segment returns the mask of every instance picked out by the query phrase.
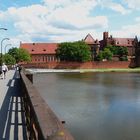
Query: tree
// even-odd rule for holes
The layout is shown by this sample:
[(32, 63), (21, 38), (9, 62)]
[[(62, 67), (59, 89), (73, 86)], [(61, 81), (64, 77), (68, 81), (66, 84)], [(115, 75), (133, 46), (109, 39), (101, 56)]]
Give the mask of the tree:
[(101, 50), (97, 56), (97, 59), (98, 61), (102, 61), (104, 59), (111, 60), (113, 55), (113, 53), (109, 50), (111, 49), (105, 48), (102, 52)]
[(15, 58), (8, 54), (6, 54), (2, 57), (4, 57), (4, 62), (8, 65), (14, 65), (16, 62)]
[(119, 47), (118, 52), (119, 56), (119, 60), (122, 61), (128, 61), (127, 57), (128, 53), (128, 51), (126, 47), (121, 47), (123, 46)]
[(19, 62), (26, 61), (27, 62), (31, 61), (31, 59), (30, 55), (28, 51), (22, 48), (19, 48)]
[(56, 51), (56, 56), (60, 58), (60, 60), (71, 61), (75, 61), (82, 62), (89, 61), (91, 60), (91, 56), (90, 47), (82, 41), (78, 41), (76, 42), (69, 42), (61, 43)]
[(113, 55), (113, 53), (109, 50), (111, 49), (105, 48), (103, 52), (103, 58), (109, 60), (111, 60)]
[(118, 48), (118, 55), (121, 57), (125, 55), (128, 55), (128, 51), (126, 47), (122, 47), (122, 46)]
[(103, 51), (100, 51), (96, 58), (97, 61), (102, 61), (103, 59)]
[(15, 57), (16, 63), (24, 61), (27, 62), (29, 62), (31, 59), (30, 55), (27, 50), (26, 50), (22, 48), (11, 48), (10, 50), (9, 48), (8, 54), (11, 55), (14, 59)]
[(19, 60), (19, 49), (15, 47), (16, 48), (13, 48), (9, 49), (8, 54), (12, 56), (14, 59), (15, 57), (16, 62), (20, 61)]
[(118, 46), (108, 45), (104, 48), (108, 48), (113, 54), (114, 55), (118, 55)]

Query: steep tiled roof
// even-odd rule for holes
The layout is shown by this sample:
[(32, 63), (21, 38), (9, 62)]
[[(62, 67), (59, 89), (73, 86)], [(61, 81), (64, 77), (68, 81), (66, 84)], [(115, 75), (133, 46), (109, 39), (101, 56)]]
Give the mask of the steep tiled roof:
[(133, 44), (134, 38), (113, 38), (114, 41), (116, 46), (132, 46)]
[(94, 44), (94, 40), (95, 41), (91, 35), (89, 34), (85, 37), (84, 41), (85, 43), (90, 44)]
[(90, 45), (93, 44), (99, 44), (99, 41), (98, 40), (94, 40), (92, 36), (89, 34), (85, 37), (84, 42)]
[(58, 47), (58, 43), (21, 43), (20, 47), (25, 49), (31, 54), (55, 54), (56, 52), (55, 51)]

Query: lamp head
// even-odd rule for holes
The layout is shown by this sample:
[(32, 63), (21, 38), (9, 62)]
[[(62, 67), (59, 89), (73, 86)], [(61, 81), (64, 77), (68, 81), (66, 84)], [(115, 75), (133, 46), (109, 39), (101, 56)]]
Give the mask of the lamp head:
[(0, 30), (9, 30), (6, 28), (0, 28)]

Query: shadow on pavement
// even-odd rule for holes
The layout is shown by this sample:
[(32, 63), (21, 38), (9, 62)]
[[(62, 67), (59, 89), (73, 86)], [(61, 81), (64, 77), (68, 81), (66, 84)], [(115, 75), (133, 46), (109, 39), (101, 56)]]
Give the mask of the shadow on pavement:
[(21, 89), (19, 76), (15, 73), (12, 79), (10, 79), (7, 85), (9, 87), (4, 99), (0, 112), (0, 140), (27, 140), (27, 135), (25, 119), (24, 108), (23, 103), (23, 99)]

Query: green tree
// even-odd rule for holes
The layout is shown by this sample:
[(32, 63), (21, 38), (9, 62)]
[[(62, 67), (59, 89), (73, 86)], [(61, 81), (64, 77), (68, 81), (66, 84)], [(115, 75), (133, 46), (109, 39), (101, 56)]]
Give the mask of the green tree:
[(61, 43), (56, 51), (57, 58), (58, 56), (60, 59), (60, 60), (64, 61), (62, 60), (69, 61), (74, 61), (83, 62), (90, 61), (91, 59), (91, 54), (89, 46), (82, 41), (79, 41), (75, 42), (69, 42)]
[(113, 53), (109, 50), (111, 49), (105, 48), (103, 52), (102, 51), (103, 55), (103, 58), (109, 60), (111, 60), (113, 55)]
[(30, 55), (28, 51), (22, 48), (19, 48), (19, 55), (18, 53), (19, 58), (19, 62), (25, 61), (26, 62), (32, 61), (31, 60), (31, 59)]
[(30, 55), (27, 50), (26, 50), (22, 48), (11, 48), (10, 50), (9, 48), (8, 54), (11, 55), (14, 59), (15, 57), (16, 63), (24, 61), (27, 62), (29, 62), (31, 59)]
[(102, 61), (104, 59), (111, 60), (113, 55), (113, 53), (109, 50), (111, 49), (105, 48), (102, 52), (101, 50), (97, 56), (97, 59), (98, 61)]
[(14, 65), (16, 62), (15, 58), (8, 54), (6, 54), (2, 57), (4, 57), (4, 62), (8, 65)]
[(118, 52), (119, 56), (119, 60), (122, 61), (128, 61), (127, 57), (128, 53), (128, 51), (126, 47), (121, 47), (123, 46), (119, 47)]
[(16, 48), (13, 48), (9, 49), (8, 54), (12, 56), (14, 59), (15, 57), (16, 62), (20, 61), (19, 60), (19, 49), (15, 47)]
[(125, 55), (128, 55), (128, 51), (126, 47), (122, 47), (122, 46), (118, 48), (118, 55), (121, 57)]
[(104, 48), (108, 48), (113, 54), (114, 55), (118, 55), (118, 49), (119, 47), (118, 46), (108, 45)]
[[(3, 56), (4, 55), (0, 53), (0, 63), (1, 65), (4, 61)], [(1, 56), (2, 56), (2, 57), (1, 58)]]
[(96, 58), (97, 61), (102, 61), (103, 59), (103, 51), (100, 51)]

